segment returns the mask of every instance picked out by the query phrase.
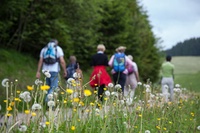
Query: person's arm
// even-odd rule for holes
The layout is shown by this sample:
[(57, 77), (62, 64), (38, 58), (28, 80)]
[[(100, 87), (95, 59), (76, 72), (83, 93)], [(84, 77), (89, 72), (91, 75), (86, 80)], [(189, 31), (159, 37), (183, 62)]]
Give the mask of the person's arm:
[(43, 62), (43, 58), (41, 56), (38, 62), (38, 66), (36, 76), (36, 78), (40, 78), (41, 74), (40, 73)]
[(63, 70), (64, 76), (65, 78), (67, 76), (66, 65), (65, 61), (63, 56), (60, 56), (59, 58), (61, 66)]
[(108, 64), (112, 69), (113, 59), (114, 61), (114, 56), (113, 54), (108, 63)]

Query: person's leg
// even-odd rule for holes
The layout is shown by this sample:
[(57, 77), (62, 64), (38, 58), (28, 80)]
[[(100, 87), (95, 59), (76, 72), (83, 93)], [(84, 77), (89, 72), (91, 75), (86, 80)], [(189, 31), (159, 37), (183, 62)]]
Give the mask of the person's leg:
[(126, 85), (125, 83), (124, 90), (124, 95), (125, 97), (129, 96), (130, 84), (129, 79), (130, 81), (130, 77), (128, 76), (127, 75)]
[[(53, 92), (58, 86), (58, 72), (50, 72), (51, 76), (51, 77), (47, 79), (48, 85), (50, 86), (50, 90), (49, 88), (47, 95), (53, 93)], [(47, 96), (45, 101), (48, 101)]]
[(119, 84), (120, 84), (122, 88), (122, 92), (124, 92), (124, 88), (126, 81), (126, 77), (127, 75), (121, 72), (119, 76)]
[(173, 95), (174, 83), (173, 78), (169, 79), (169, 84), (168, 82), (169, 86), (170, 96), (170, 101), (173, 101), (174, 95), (173, 97), (174, 93)]
[(105, 86), (105, 84), (101, 85), (100, 85), (98, 89), (98, 97), (102, 102), (103, 100), (103, 94)]

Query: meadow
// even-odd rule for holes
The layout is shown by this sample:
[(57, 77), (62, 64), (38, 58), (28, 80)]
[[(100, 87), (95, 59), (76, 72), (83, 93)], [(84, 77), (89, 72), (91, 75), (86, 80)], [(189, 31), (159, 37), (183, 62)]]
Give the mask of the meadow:
[[(175, 75), (174, 102), (168, 101), (168, 94), (162, 94), (159, 85), (155, 85), (150, 81), (138, 83), (136, 93), (134, 98), (127, 97), (123, 97), (119, 85), (114, 85), (111, 83), (106, 87), (103, 97), (103, 102), (99, 101), (97, 97), (97, 91), (91, 90), (88, 84), (88, 80), (81, 84), (82, 80), (76, 73), (75, 78), (67, 81), (67, 88), (64, 82), (60, 82), (59, 88), (52, 94), (47, 97), (51, 100), (45, 103), (44, 98), (49, 87), (45, 83), (45, 77), (39, 80), (34, 79), (37, 62), (28, 57), (21, 56), (20, 58), (21, 63), (16, 63), (19, 59), (13, 60), (10, 57), (10, 53), (3, 51), (10, 61), (5, 59), (3, 64), (1, 61), (0, 65), (4, 65), (4, 71), (1, 70), (2, 85), (0, 90), (3, 90), (1, 94), (1, 123), (0, 132), (20, 133), (22, 132), (33, 133), (31, 132), (58, 133), (108, 133), (110, 132), (125, 133), (196, 133), (200, 132), (200, 95), (198, 87), (198, 79), (192, 78), (199, 74), (199, 69), (195, 64), (199, 61), (199, 57), (174, 57), (173, 62), (176, 68)], [(184, 86), (191, 82), (190, 89)], [(191, 76), (192, 82), (188, 77), (189, 74)], [(184, 63), (187, 58), (189, 63)], [(190, 68), (190, 72), (184, 72)], [(87, 79), (88, 77), (89, 73), (86, 73)], [(7, 77), (2, 77), (3, 73)], [(12, 62), (17, 64), (13, 66)], [(30, 65), (24, 65), (28, 62)], [(195, 62), (189, 62), (193, 60)]]

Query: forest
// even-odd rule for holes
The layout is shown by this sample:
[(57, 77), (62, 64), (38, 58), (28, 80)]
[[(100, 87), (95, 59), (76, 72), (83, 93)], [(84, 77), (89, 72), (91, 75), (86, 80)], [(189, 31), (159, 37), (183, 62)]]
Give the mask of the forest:
[(200, 56), (200, 37), (196, 38), (193, 38), (185, 40), (182, 42), (177, 43), (177, 44), (170, 49), (166, 50), (165, 53), (173, 56)]
[(157, 80), (160, 66), (160, 58), (159, 49), (157, 45), (159, 38), (155, 36), (152, 31), (152, 27), (149, 22), (147, 13), (143, 8), (143, 7), (138, 0), (75, 0), (61, 0), (57, 1), (47, 0), (22, 0), (18, 1), (14, 0), (1, 0), (0, 5), (0, 48), (7, 49), (13, 49), (21, 53), (28, 54), (38, 59), (40, 51), (48, 42), (50, 39), (55, 38), (59, 41), (59, 45), (64, 49), (66, 62), (70, 55), (75, 55), (83, 70), (87, 70), (91, 56), (96, 52), (96, 46), (102, 42), (106, 47), (106, 54), (110, 57), (118, 46), (122, 45), (127, 47), (126, 54), (130, 54), (133, 55), (135, 62), (138, 64), (141, 80), (145, 81), (149, 78), (152, 82)]

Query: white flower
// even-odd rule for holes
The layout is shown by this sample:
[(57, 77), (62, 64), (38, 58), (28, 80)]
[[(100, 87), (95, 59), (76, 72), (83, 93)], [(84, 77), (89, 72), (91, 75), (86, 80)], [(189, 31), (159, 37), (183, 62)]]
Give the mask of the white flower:
[(26, 102), (30, 102), (31, 100), (30, 92), (26, 91), (22, 93), (20, 93), (19, 97), (20, 95), (20, 99), (21, 98)]
[(36, 86), (37, 85), (42, 85), (43, 83), (41, 80), (37, 79), (35, 81)]
[(108, 86), (110, 88), (114, 87), (114, 84), (113, 83), (109, 83)]
[(40, 104), (36, 103), (32, 105), (32, 109), (33, 111), (38, 110), (40, 110), (42, 107)]
[(95, 111), (97, 112), (95, 113), (97, 113), (101, 112), (100, 111), (97, 107)]
[(132, 98), (127, 98), (126, 100), (126, 104), (129, 105), (131, 105), (133, 100)]
[(139, 85), (142, 85), (142, 83), (140, 82), (136, 83)]
[(149, 130), (145, 130), (145, 133), (150, 133), (150, 131)]
[(47, 97), (49, 100), (53, 100), (53, 93), (52, 95), (51, 93), (47, 95)]
[(180, 85), (178, 84), (175, 85), (176, 88), (180, 88)]
[(146, 92), (149, 93), (151, 92), (150, 88), (146, 88)]
[(110, 96), (110, 91), (106, 90), (108, 91), (105, 91), (105, 95), (108, 96)]
[(48, 71), (50, 70), (42, 70), (43, 74), (48, 78), (52, 77), (51, 76), (50, 72)]
[(124, 103), (124, 100), (120, 100), (120, 102), (123, 106)]
[(127, 116), (127, 114), (125, 112), (124, 115), (125, 119)]
[(9, 87), (8, 83), (9, 79), (6, 78), (2, 80), (2, 86), (5, 87)]
[(25, 125), (20, 125), (18, 128), (20, 132), (26, 132), (27, 128), (27, 126)]
[(40, 122), (39, 125), (44, 128), (46, 127), (46, 124), (44, 122)]
[(197, 130), (200, 130), (200, 126), (199, 127), (198, 125)]
[(48, 101), (48, 106), (51, 107), (55, 106), (55, 102), (53, 101)]
[(148, 84), (144, 86), (148, 89), (150, 88), (150, 85), (149, 86)]
[(116, 92), (111, 92), (111, 95), (118, 97), (118, 93)]
[(115, 86), (115, 90), (116, 88), (117, 90), (122, 88), (120, 84), (116, 84)]
[(75, 82), (75, 79), (71, 78), (70, 77), (67, 81), (68, 84), (71, 84)]
[(74, 78), (76, 79), (81, 78), (81, 74), (76, 72), (73, 74), (73, 78)]
[(22, 99), (26, 102), (30, 102), (31, 100), (31, 96), (29, 95), (25, 95), (24, 99)]

